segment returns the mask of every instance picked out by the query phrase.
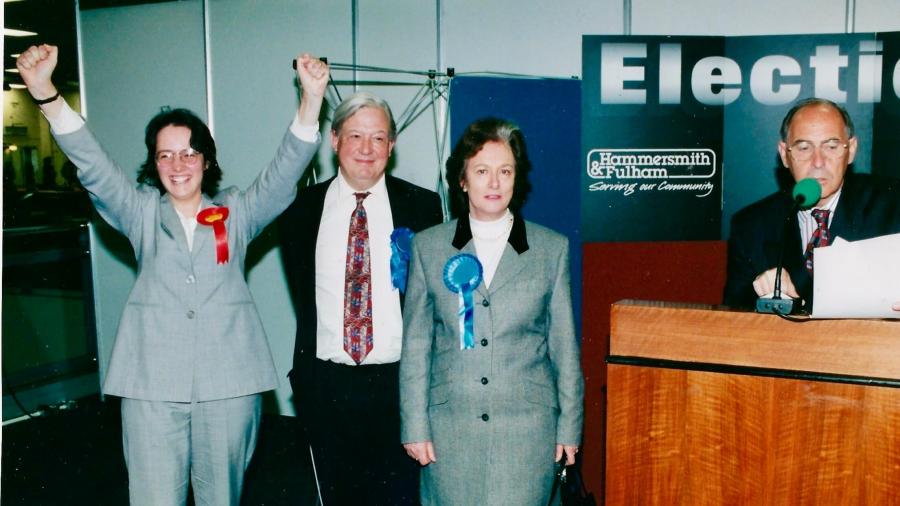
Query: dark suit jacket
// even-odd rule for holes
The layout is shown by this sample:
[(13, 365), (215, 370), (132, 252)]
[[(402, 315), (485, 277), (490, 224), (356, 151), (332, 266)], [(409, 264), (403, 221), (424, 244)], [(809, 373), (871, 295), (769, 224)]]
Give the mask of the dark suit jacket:
[[(299, 418), (302, 424), (306, 425), (304, 413), (309, 412), (310, 392), (316, 387), (313, 366), (316, 356), (317, 312), (315, 294), (315, 259), (316, 245), (326, 192), (333, 179), (300, 190), (294, 202), (279, 218), (279, 233), (286, 274), (291, 291), (297, 319), (297, 329), (292, 370), (289, 374)], [(417, 232), (442, 222), (443, 217), (440, 199), (436, 193), (388, 175), (385, 179), (394, 228), (405, 227)]]
[[(804, 265), (798, 220), (789, 192), (778, 192), (744, 208), (733, 217), (728, 248), (728, 273), (724, 296), (724, 304), (735, 307), (754, 307), (758, 297), (751, 284), (757, 275), (776, 266), (782, 242), (784, 242), (784, 265), (805, 304), (807, 311), (812, 308), (812, 280)], [(900, 232), (900, 181), (869, 176), (848, 174), (845, 179), (840, 199), (830, 226), (831, 236), (854, 241)]]

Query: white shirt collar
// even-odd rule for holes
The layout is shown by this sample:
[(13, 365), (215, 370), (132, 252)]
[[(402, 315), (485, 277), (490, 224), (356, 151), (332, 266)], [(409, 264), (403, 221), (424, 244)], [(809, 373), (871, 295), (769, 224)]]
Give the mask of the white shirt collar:
[(828, 202), (821, 206), (817, 205), (811, 208), (800, 211), (807, 216), (811, 216), (812, 210), (817, 209), (828, 210), (832, 217), (836, 208), (842, 191), (842, 185), (831, 197)]
[[(337, 174), (338, 190), (338, 199), (342, 200), (346, 198), (355, 198), (353, 194), (361, 192), (353, 188), (352, 188), (343, 175), (342, 171), (339, 169)], [(387, 194), (384, 173), (371, 188), (361, 191), (370, 193), (374, 196), (383, 196)]]

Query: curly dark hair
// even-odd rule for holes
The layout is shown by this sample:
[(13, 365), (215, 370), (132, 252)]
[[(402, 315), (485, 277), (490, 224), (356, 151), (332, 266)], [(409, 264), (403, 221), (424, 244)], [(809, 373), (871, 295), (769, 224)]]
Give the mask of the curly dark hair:
[(513, 154), (515, 162), (515, 173), (513, 193), (509, 207), (512, 212), (519, 212), (531, 188), (528, 176), (531, 169), (531, 163), (528, 157), (524, 135), (516, 124), (500, 118), (489, 117), (477, 120), (468, 126), (454, 148), (446, 163), (446, 176), (448, 182), (451, 212), (454, 218), (469, 212), (468, 197), (460, 185), (465, 176), (466, 163), (479, 152), (487, 142), (502, 142), (509, 146)]
[(204, 155), (206, 166), (202, 176), (201, 191), (209, 197), (214, 196), (218, 191), (218, 187), (222, 177), (222, 171), (216, 159), (216, 146), (208, 127), (196, 114), (189, 110), (181, 108), (174, 109), (164, 108), (150, 120), (145, 131), (145, 142), (147, 149), (147, 156), (139, 171), (137, 179), (139, 183), (154, 186), (163, 194), (167, 192), (159, 176), (155, 160), (157, 144), (157, 136), (162, 129), (168, 126), (180, 126), (188, 128), (191, 132), (190, 143), (191, 147)]

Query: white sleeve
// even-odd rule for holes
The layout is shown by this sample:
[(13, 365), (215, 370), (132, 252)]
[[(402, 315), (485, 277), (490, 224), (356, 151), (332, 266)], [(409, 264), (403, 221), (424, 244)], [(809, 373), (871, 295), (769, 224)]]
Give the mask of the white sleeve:
[(300, 123), (299, 116), (299, 110), (295, 115), (290, 127), (292, 134), (301, 140), (310, 143), (316, 143), (319, 139), (319, 124), (317, 121), (315, 125), (304, 125)]
[(45, 114), (45, 117), (49, 123), (53, 133), (57, 135), (62, 135), (74, 132), (81, 128), (85, 123), (84, 119), (70, 107), (66, 101), (62, 100), (63, 104), (58, 115), (52, 118)]

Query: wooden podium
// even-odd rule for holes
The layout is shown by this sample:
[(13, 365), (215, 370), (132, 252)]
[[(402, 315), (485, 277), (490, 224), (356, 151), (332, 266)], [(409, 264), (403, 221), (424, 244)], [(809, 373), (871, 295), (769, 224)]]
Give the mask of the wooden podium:
[(608, 403), (606, 449), (606, 505), (716, 505), (877, 505), (900, 504), (900, 322), (883, 320), (824, 320), (793, 323), (774, 316), (686, 305), (623, 300), (612, 307), (610, 354), (608, 361)]

